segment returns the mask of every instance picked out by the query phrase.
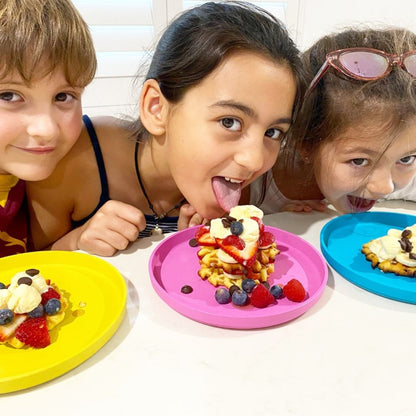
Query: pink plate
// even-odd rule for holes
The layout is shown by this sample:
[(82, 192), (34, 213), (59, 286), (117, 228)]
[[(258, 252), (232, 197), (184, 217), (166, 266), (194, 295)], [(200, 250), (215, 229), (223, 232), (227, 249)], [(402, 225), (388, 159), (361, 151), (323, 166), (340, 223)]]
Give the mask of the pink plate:
[[(216, 288), (207, 281), (202, 280), (198, 275), (199, 265), (197, 254), (199, 248), (190, 246), (189, 241), (193, 238), (197, 227), (190, 228), (171, 235), (161, 242), (156, 248), (150, 257), (149, 270), (153, 287), (161, 298), (172, 308), (185, 316), (202, 323), (223, 328), (248, 329), (269, 327), (289, 321), (299, 316), (311, 308), (319, 299), (323, 292), (327, 282), (328, 272), (326, 262), (319, 252), (309, 243), (297, 236), (283, 230), (266, 226), (266, 230), (274, 234), (280, 253), (276, 258), (275, 271), (269, 278), (270, 285), (279, 283), (284, 284), (292, 278), (298, 279), (304, 286), (307, 292), (307, 299), (299, 303), (283, 298), (263, 309), (256, 308), (251, 305), (240, 307), (231, 304), (221, 305), (216, 302), (214, 295)], [(186, 284), (194, 288), (191, 294), (182, 293), (181, 288)]]

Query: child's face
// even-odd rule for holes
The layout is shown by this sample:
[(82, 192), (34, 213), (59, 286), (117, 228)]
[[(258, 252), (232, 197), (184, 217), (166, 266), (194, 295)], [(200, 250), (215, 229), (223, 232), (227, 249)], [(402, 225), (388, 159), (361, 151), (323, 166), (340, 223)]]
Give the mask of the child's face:
[(17, 73), (11, 74), (4, 79), (0, 80), (0, 174), (12, 174), (22, 179), (35, 181), (44, 179), (50, 175), (58, 162), (67, 153), (79, 136), (82, 125), (81, 95), (82, 89), (69, 86), (62, 70), (56, 70), (55, 72), (39, 80), (33, 81), (30, 86), (26, 85)]
[(287, 68), (257, 54), (245, 52), (231, 55), (217, 68), (199, 84), (188, 91), (180, 103), (171, 108), (166, 135), (170, 170), (176, 184), (189, 203), (205, 218), (214, 218), (238, 203), (242, 188), (272, 167), (279, 152), (281, 136), (289, 129), (296, 88), (295, 82), (292, 72)]
[(323, 142), (319, 149), (315, 159), (315, 177), (322, 194), (340, 213), (361, 212), (367, 211), (372, 208), (376, 201), (386, 196), (396, 190), (402, 189), (410, 182), (416, 173), (416, 121), (413, 120), (400, 132), (389, 147), (391, 139), (388, 135), (377, 132), (365, 131), (365, 126), (350, 129), (341, 137), (327, 143)]

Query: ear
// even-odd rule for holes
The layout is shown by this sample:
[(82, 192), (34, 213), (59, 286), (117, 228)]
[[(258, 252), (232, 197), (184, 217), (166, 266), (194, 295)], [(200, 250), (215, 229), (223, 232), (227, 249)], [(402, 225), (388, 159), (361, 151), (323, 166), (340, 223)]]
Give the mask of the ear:
[(143, 125), (150, 134), (154, 136), (159, 136), (165, 134), (165, 125), (168, 103), (161, 91), (157, 81), (153, 79), (148, 79), (144, 84), (141, 91), (140, 100), (140, 118)]

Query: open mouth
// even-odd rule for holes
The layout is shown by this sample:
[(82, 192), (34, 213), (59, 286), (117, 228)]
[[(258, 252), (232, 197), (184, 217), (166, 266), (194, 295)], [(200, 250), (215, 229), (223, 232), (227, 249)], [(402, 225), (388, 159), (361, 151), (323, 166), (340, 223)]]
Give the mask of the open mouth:
[(365, 212), (369, 210), (375, 205), (376, 201), (377, 200), (371, 199), (367, 199), (354, 196), (348, 194), (347, 198), (352, 212)]
[(212, 178), (212, 187), (216, 198), (218, 203), (225, 212), (229, 212), (234, 206), (238, 205), (241, 195), (242, 184), (245, 181), (241, 180), (234, 179), (227, 177), (216, 176)]

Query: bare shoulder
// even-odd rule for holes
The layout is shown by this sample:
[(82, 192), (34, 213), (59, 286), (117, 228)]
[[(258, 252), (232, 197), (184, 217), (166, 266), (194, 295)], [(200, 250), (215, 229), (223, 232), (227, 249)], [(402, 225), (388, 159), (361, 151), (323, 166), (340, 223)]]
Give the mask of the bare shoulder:
[(100, 142), (100, 143), (104, 143), (107, 141), (113, 141), (116, 139), (123, 139), (130, 138), (132, 135), (130, 127), (131, 124), (128, 120), (114, 117), (112, 116), (101, 116), (99, 117), (95, 117), (91, 119), (93, 125)]

